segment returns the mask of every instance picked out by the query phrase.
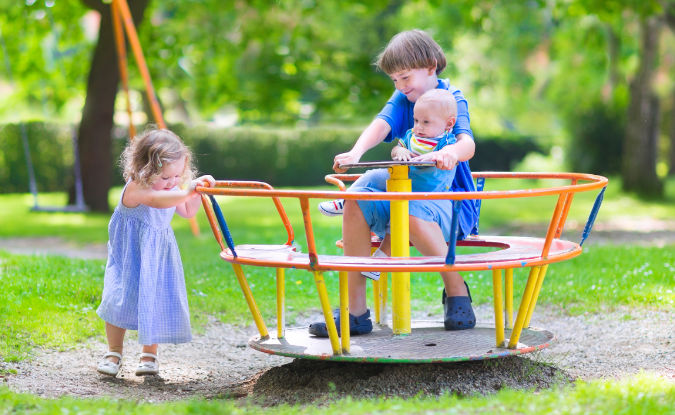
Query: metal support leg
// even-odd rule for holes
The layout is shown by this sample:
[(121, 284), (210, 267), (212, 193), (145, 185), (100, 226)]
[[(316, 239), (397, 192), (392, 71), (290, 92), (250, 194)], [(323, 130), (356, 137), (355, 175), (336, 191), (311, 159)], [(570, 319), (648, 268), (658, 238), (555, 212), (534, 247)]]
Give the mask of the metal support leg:
[(387, 325), (387, 309), (388, 287), (388, 273), (382, 271), (379, 282), (380, 287), (379, 290), (378, 307), (380, 310), (380, 325)]
[[(340, 309), (340, 318), (341, 322), (340, 324), (342, 353), (347, 355), (350, 351), (350, 337), (349, 306), (348, 281), (348, 273), (342, 270), (339, 274)], [(374, 285), (378, 285), (376, 280)]]
[(502, 284), (502, 270), (493, 270), (493, 286), (494, 302), (495, 324), (496, 346), (499, 347), (503, 347), (505, 338), (504, 331), (504, 318), (503, 307)]
[(242, 269), (241, 265), (237, 264), (232, 264), (236, 276), (256, 325), (259, 331), (261, 338), (269, 338), (268, 331), (253, 296)]
[(338, 336), (336, 327), (329, 301), (328, 295), (323, 276), (323, 273), (318, 271), (314, 271), (314, 277), (320, 301), (326, 324), (333, 353), (335, 355), (341, 354), (340, 341)]
[(517, 347), (518, 342), (526, 317), (535, 287), (537, 282), (539, 271), (541, 267), (537, 266), (538, 267), (532, 267), (528, 279), (524, 293), (520, 304), (519, 309), (514, 327), (512, 331), (509, 343), (507, 348), (513, 349)]
[(505, 302), (506, 326), (509, 328), (513, 328), (514, 321), (513, 320), (513, 268), (505, 269)]
[(546, 264), (541, 267), (533, 295), (532, 299), (529, 305), (524, 327), (529, 327), (530, 323), (538, 298), (541, 289), (546, 273), (549, 264)]
[(281, 268), (277, 268), (276, 271), (277, 304), (277, 338), (283, 338), (285, 335), (285, 269)]

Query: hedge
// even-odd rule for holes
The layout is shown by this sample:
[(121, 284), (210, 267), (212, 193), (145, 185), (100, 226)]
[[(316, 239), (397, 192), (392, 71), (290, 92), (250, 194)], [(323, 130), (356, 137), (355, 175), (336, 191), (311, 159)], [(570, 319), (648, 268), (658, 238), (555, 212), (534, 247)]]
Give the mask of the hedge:
[[(196, 153), (199, 170), (220, 179), (258, 180), (267, 182), (275, 186), (307, 186), (324, 184), (324, 175), (330, 174), (334, 155), (351, 149), (362, 130), (354, 128), (319, 128), (304, 130), (274, 130), (247, 128), (216, 129), (202, 126), (189, 129), (180, 125), (172, 127)], [(37, 179), (39, 191), (66, 191), (73, 182), (72, 168), (73, 158), (70, 125), (31, 122), (25, 124)], [(530, 152), (543, 150), (529, 137), (513, 137), (508, 139), (493, 137), (477, 137), (476, 155), (471, 161), (472, 171), (507, 171)], [(0, 193), (28, 192), (28, 177), (19, 128), (16, 124), (0, 125)], [(364, 155), (363, 160), (388, 160), (392, 144), (384, 144), (375, 147)], [(126, 142), (124, 137), (114, 139), (113, 159), (117, 159)], [(115, 167), (115, 185), (123, 184), (119, 169)]]

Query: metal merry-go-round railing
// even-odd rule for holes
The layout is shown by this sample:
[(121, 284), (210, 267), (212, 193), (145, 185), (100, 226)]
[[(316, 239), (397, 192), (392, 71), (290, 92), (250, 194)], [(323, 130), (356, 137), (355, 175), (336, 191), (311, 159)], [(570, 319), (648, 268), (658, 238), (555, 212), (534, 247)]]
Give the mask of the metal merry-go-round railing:
[[(326, 176), (327, 181), (338, 186), (341, 191), (277, 190), (267, 183), (248, 181), (217, 181), (215, 187), (197, 187), (213, 232), (221, 248), (220, 258), (231, 263), (259, 333), (248, 342), (251, 347), (267, 353), (299, 358), (361, 362), (444, 362), (493, 358), (525, 353), (548, 347), (556, 336), (545, 330), (529, 326), (549, 264), (573, 258), (581, 254), (583, 242), (589, 235), (601, 204), (608, 180), (601, 176), (576, 173), (530, 173), (488, 172), (472, 173), (478, 187), (476, 192), (415, 193), (410, 191), (407, 175), (409, 163), (387, 162), (390, 174), (387, 193), (346, 192), (344, 181), (354, 181), (361, 175), (337, 174)], [(493, 271), (495, 325), (478, 325), (472, 330), (444, 331), (442, 322), (412, 321), (410, 317), (410, 272), (439, 272), (444, 271)], [(392, 257), (386, 258), (323, 255), (317, 252), (310, 212), (309, 199), (387, 200), (391, 202)], [(481, 200), (558, 196), (545, 238), (471, 235), (463, 240), (457, 240), (457, 219), (462, 199), (476, 199), (479, 214)], [(278, 245), (235, 245), (215, 196), (254, 197), (271, 197), (288, 234), (285, 243)], [(408, 200), (453, 200), (452, 236), (446, 257), (411, 257), (409, 251), (407, 215)], [(285, 269), (304, 269), (313, 273), (329, 335), (328, 339), (311, 336), (305, 328), (285, 329)], [(373, 281), (375, 325), (372, 334), (351, 338), (349, 331), (349, 315), (347, 271), (380, 271), (382, 275), (379, 281)], [(244, 274), (243, 265), (276, 268), (277, 305), (277, 335), (269, 333)], [(560, 239), (575, 193), (600, 190), (579, 244)], [(499, 191), (483, 191), (485, 179), (566, 179), (570, 184), (554, 187)], [(298, 198), (302, 212), (308, 253), (297, 252), (294, 246), (294, 231), (279, 198)], [(326, 271), (338, 271), (341, 330), (339, 335), (334, 321), (324, 277)], [(515, 268), (530, 268), (516, 317), (514, 321), (514, 272)], [(499, 248), (497, 251), (457, 255), (456, 246)], [(392, 275), (392, 320), (387, 320), (388, 272)], [(361, 163), (360, 167), (378, 167), (377, 164)], [(374, 237), (373, 248), (380, 243)]]

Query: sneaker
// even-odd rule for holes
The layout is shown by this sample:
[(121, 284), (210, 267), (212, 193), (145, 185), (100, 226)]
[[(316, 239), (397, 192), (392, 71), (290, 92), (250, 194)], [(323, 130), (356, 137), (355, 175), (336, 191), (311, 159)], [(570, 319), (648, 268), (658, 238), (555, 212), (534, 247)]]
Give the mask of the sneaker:
[[(378, 271), (362, 271), (361, 274), (366, 277), (375, 281), (378, 281), (380, 277), (380, 272)], [(377, 258), (388, 258), (389, 256), (387, 255), (378, 248), (373, 254), (372, 257)]]
[(444, 306), (444, 322), (445, 330), (449, 331), (470, 329), (475, 327), (476, 323), (476, 318), (471, 305), (472, 301), (469, 289), (465, 281), (465, 285), (467, 289), (468, 296), (459, 296), (447, 297), (445, 289), (443, 290), (442, 297), (442, 302)]
[[(349, 315), (350, 325), (350, 334), (357, 335), (367, 334), (371, 332), (373, 328), (370, 318), (370, 310), (367, 310), (363, 315), (356, 317), (351, 314)], [(329, 337), (327, 327), (325, 322), (319, 322), (313, 323), (309, 326), (309, 333), (318, 337)], [(338, 335), (340, 335), (340, 317), (339, 308), (334, 311), (334, 319), (336, 326)]]
[(343, 215), (344, 207), (344, 199), (337, 199), (332, 201), (326, 201), (319, 204), (318, 208), (321, 213), (329, 217)]

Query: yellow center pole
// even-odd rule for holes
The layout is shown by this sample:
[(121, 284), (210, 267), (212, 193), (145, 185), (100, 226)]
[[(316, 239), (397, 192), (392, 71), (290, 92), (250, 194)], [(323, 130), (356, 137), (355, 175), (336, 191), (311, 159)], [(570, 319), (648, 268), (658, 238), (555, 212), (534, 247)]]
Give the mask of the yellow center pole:
[[(392, 327), (394, 335), (407, 335), (411, 333), (410, 290), (410, 272), (392, 272)], [(409, 238), (409, 205), (407, 200), (390, 201), (391, 252), (393, 257), (410, 257)], [(394, 166), (389, 168), (390, 177), (387, 181), (387, 192), (411, 192), (411, 182), (408, 178), (408, 166)]]
[(276, 271), (277, 302), (277, 338), (283, 338), (285, 335), (285, 268), (277, 268)]

